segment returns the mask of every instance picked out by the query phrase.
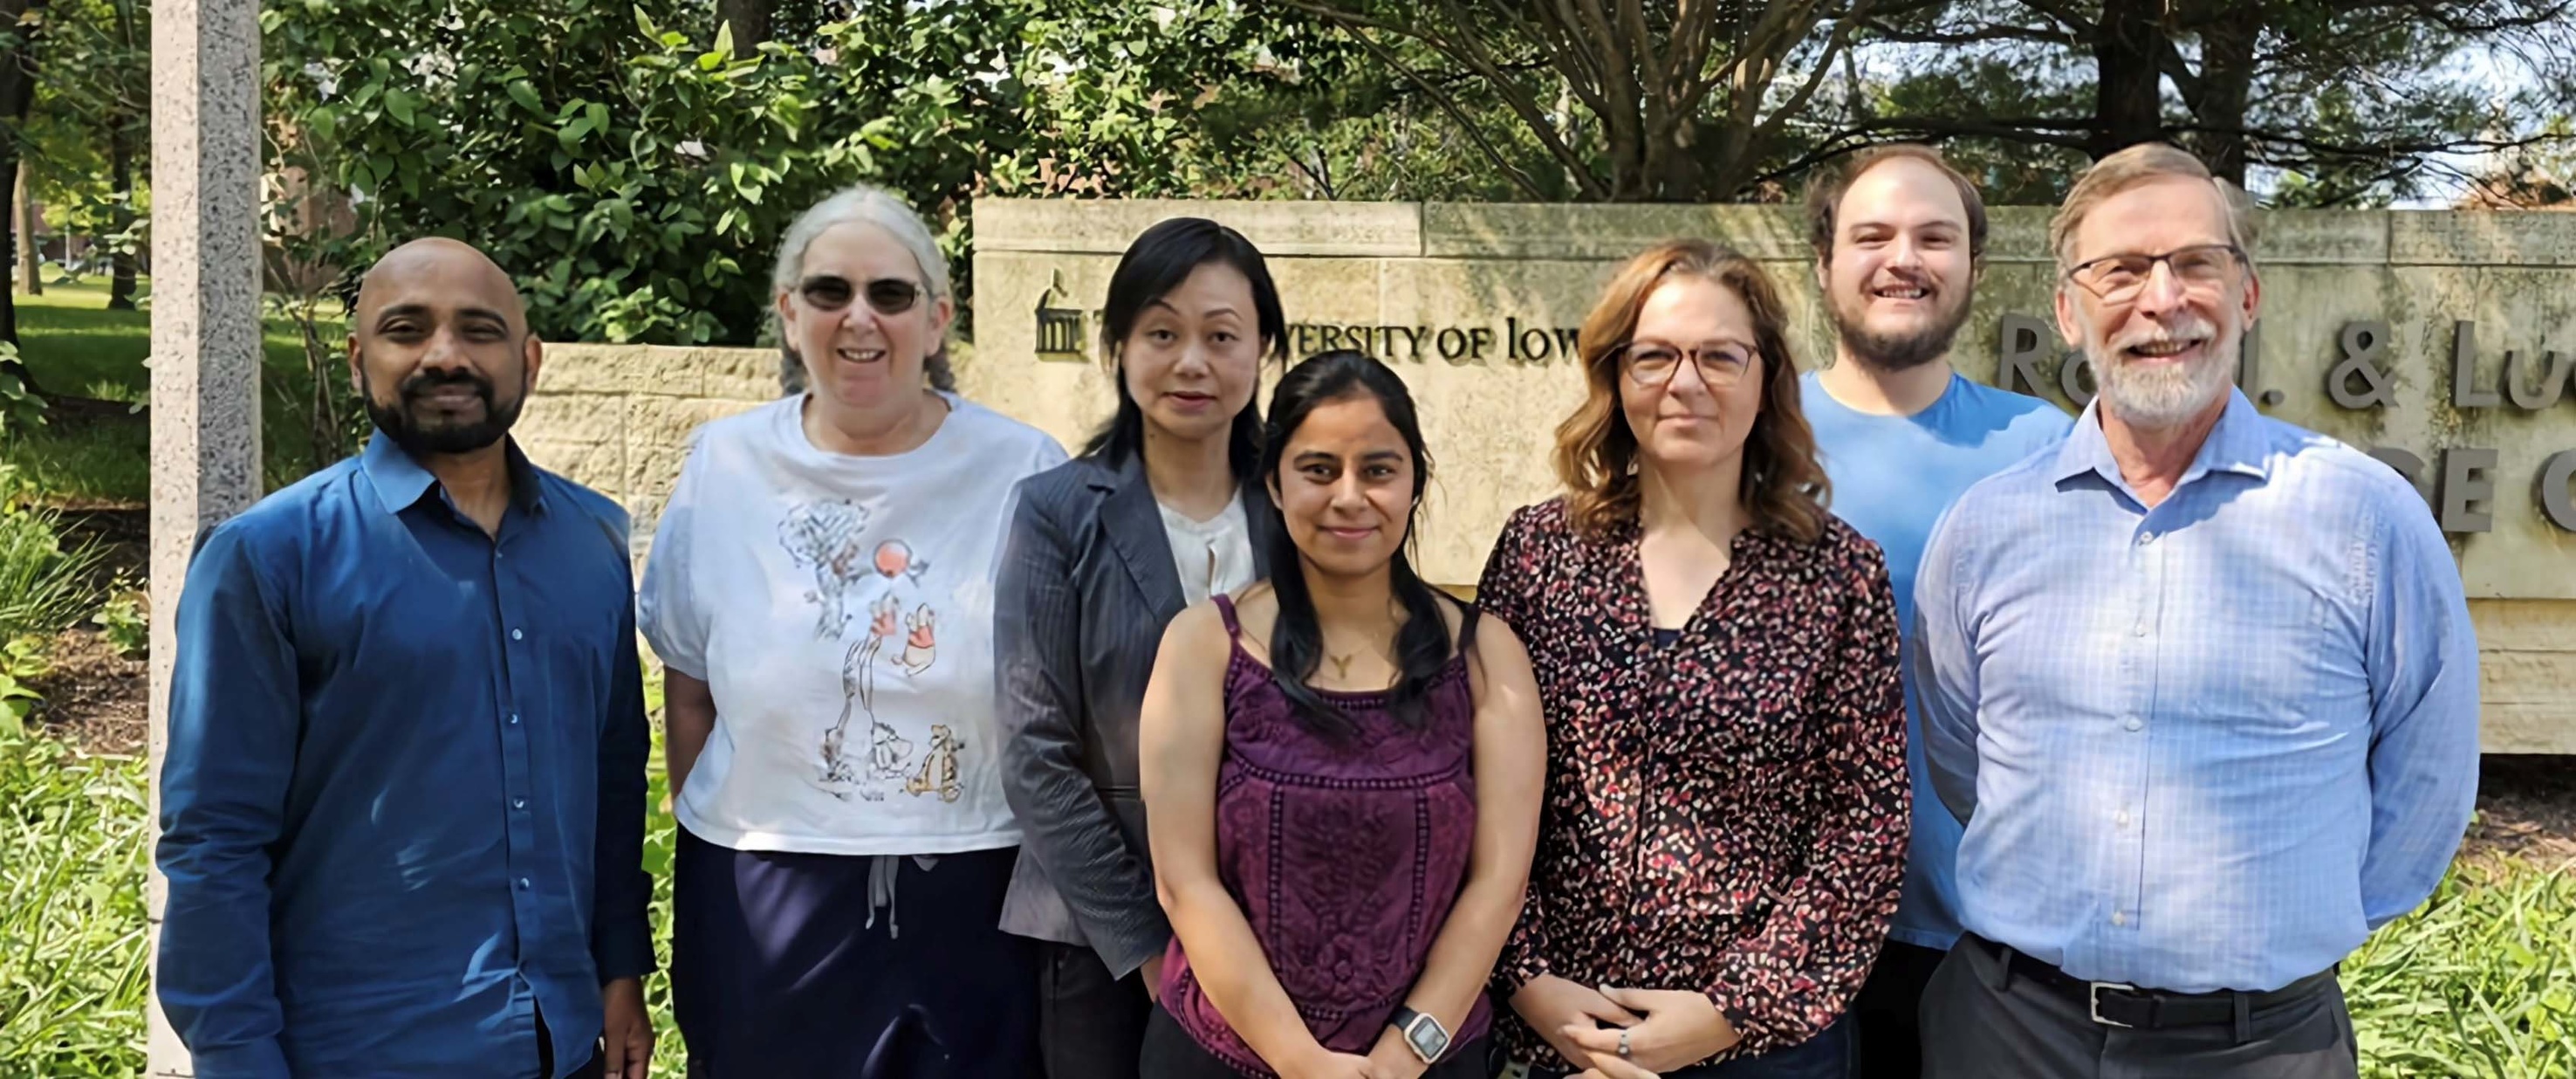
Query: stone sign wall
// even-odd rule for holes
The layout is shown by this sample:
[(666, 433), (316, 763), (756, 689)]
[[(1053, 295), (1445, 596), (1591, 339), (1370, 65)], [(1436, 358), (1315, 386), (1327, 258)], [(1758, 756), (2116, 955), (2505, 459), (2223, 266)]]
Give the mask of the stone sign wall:
[[(1570, 355), (1573, 331), (1620, 260), (1665, 237), (1709, 236), (1743, 249), (1772, 271), (1796, 319), (1796, 361), (1809, 368), (1831, 358), (1801, 219), (1789, 208), (985, 200), (976, 204), (976, 362), (960, 366), (966, 394), (1074, 445), (1111, 410), (1112, 388), (1099, 356), (1097, 312), (1120, 251), (1153, 221), (1182, 214), (1212, 217), (1244, 231), (1266, 254), (1286, 300), (1293, 354), (1353, 346), (1388, 360), (1412, 385), (1439, 465), (1416, 557), (1428, 579), (1472, 586), (1507, 512), (1555, 494), (1548, 458), (1555, 426), (1583, 393)], [(2253, 247), (2266, 295), (2240, 385), (2268, 412), (2377, 453), (2415, 478), (2452, 540), (2481, 637), (2489, 751), (2576, 751), (2576, 440), (2576, 215), (2419, 212), (2270, 212)], [(522, 428), (536, 457), (624, 500), (637, 513), (639, 549), (676, 470), (682, 440), (696, 423), (776, 396), (774, 352), (558, 347)], [(2044, 208), (1996, 208), (1985, 281), (1953, 359), (1968, 377), (2042, 395), (2073, 411), (2090, 393), (2089, 372), (2067, 362), (2053, 329)]]

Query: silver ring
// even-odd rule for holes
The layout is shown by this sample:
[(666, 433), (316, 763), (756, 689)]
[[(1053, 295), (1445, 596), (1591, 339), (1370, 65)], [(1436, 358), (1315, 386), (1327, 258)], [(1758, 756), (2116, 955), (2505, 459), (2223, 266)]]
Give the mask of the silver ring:
[(1627, 1029), (1621, 1031), (1617, 1052), (1619, 1057), (1626, 1059), (1631, 1056), (1630, 1033)]

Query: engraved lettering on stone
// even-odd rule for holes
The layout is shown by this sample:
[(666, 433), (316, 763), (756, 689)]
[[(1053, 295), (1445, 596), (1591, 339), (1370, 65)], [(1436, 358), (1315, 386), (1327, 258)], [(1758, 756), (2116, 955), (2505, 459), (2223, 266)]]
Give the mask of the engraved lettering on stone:
[(2571, 499), (2570, 480), (2576, 480), (2576, 448), (2556, 453), (2546, 461), (2540, 475), (2538, 495), (2545, 514), (2552, 523), (2562, 530), (2576, 532), (2576, 499)]
[(2479, 390), (2475, 384), (2476, 339), (2475, 322), (2459, 319), (2455, 324), (2455, 332), (2452, 371), (2452, 403), (2455, 408), (2466, 410), (2494, 407), (2501, 402), (2495, 390)]
[(1999, 319), (2000, 361), (1997, 380), (2000, 389), (2032, 396), (2042, 396), (2044, 383), (2037, 364), (2048, 353), (2053, 336), (2052, 327), (2039, 319), (2016, 313), (2006, 313)]
[(2492, 529), (2493, 471), (2498, 461), (2498, 451), (2492, 448), (2449, 448), (2440, 453), (2442, 472), (2437, 496), (2439, 526), (2446, 532), (2484, 533)]
[(2556, 404), (2568, 387), (2572, 368), (2576, 370), (2576, 356), (2566, 356), (2552, 350), (2545, 353), (2543, 365), (2546, 374), (2526, 393), (2525, 350), (2508, 351), (2503, 374), (2504, 389), (2515, 408), (2535, 412)]
[[(2359, 321), (2345, 324), (2339, 335), (2343, 358), (2328, 375), (2327, 386), (2330, 397), (2340, 407), (2356, 410), (2393, 405), (2393, 391), (2388, 375), (2377, 365), (2385, 356), (2389, 331), (2387, 323), (2376, 321)], [(2357, 377), (2363, 385), (2357, 388), (2353, 383)]]

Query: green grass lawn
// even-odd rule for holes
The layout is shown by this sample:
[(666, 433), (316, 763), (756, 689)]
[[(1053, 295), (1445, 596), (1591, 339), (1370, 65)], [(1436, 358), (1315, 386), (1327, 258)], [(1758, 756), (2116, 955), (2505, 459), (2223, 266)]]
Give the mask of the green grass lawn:
[[(104, 277), (69, 285), (48, 284), (43, 296), (16, 295), (22, 357), (47, 394), (136, 404), (149, 398), (149, 312), (106, 310), (107, 286)], [(149, 496), (149, 430), (145, 414), (82, 407), (51, 418), (43, 427), (0, 435), (0, 460), (17, 466), (49, 500), (69, 505), (143, 505)], [(262, 419), (264, 473), (272, 490), (317, 468), (307, 423), (312, 386), (299, 334), (290, 319), (265, 318)], [(325, 343), (337, 349), (343, 330), (336, 323), (323, 328)]]
[[(137, 1074), (144, 1064), (143, 1009), (147, 990), (144, 910), (146, 771), (139, 757), (80, 757), (46, 736), (0, 739), (0, 798), (13, 808), (0, 820), (0, 935), (0, 988), (27, 1007), (0, 1008), (0, 1079), (54, 1079)], [(2464, 859), (2429, 904), (2381, 930), (2341, 968), (2360, 1043), (2363, 1079), (2559, 1079), (2576, 1073), (2576, 865), (2544, 866), (2509, 860)], [(644, 861), (653, 874), (657, 953), (667, 971), (674, 824), (666, 810), (657, 736)], [(685, 1051), (670, 1014), (667, 974), (655, 973), (646, 984), (659, 1035), (654, 1074), (679, 1076)]]

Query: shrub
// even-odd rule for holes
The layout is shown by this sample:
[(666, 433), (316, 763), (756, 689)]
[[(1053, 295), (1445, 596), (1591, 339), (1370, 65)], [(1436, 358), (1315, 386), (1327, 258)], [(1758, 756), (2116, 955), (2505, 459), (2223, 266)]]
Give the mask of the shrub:
[(0, 642), (31, 634), (48, 637), (80, 621), (97, 603), (95, 576), (105, 554), (94, 542), (65, 547), (59, 535), (59, 515), (48, 509), (25, 507), (0, 509)]
[(0, 736), (0, 874), (0, 1078), (137, 1076), (145, 1069), (144, 1022), (146, 996), (146, 766), (139, 757), (84, 757), (51, 738)]

